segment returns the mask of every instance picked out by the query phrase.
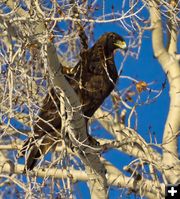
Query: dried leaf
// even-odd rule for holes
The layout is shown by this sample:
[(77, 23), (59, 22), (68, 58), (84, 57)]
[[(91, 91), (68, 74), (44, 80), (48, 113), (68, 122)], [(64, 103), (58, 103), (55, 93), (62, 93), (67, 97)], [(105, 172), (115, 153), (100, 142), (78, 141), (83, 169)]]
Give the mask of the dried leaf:
[(143, 81), (138, 81), (140, 82), (136, 83), (136, 88), (139, 94), (140, 92), (141, 94), (141, 92), (146, 90), (147, 88), (147, 83)]
[(126, 93), (126, 101), (134, 102), (133, 101), (132, 97), (136, 94), (134, 91), (128, 90)]
[(175, 0), (171, 0), (170, 3), (170, 4), (172, 7), (176, 7), (177, 4)]

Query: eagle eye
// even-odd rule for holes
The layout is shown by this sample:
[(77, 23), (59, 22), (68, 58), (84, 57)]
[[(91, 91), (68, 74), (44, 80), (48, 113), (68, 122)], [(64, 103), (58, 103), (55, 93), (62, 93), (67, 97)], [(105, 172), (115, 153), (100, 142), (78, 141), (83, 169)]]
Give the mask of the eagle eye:
[(115, 35), (113, 34), (111, 34), (110, 37), (112, 40), (113, 41), (115, 41)]

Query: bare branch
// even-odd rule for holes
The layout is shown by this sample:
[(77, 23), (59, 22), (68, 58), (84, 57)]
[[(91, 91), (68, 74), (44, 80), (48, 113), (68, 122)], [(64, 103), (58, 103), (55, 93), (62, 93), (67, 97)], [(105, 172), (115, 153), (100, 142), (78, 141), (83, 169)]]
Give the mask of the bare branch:
[[(180, 112), (180, 69), (179, 62), (173, 57), (168, 53), (164, 46), (163, 41), (163, 32), (162, 27), (161, 14), (158, 8), (158, 4), (154, 1), (152, 1), (149, 6), (149, 8), (151, 19), (151, 23), (153, 27), (152, 34), (152, 40), (154, 52), (155, 57), (156, 56), (164, 71), (167, 74), (170, 86), (170, 100), (171, 98), (169, 112), (165, 126), (163, 140), (163, 145), (164, 153), (163, 155), (164, 163), (168, 164), (171, 164), (172, 168), (177, 166), (179, 161), (178, 159), (177, 138), (177, 136), (175, 140), (170, 138), (173, 137), (177, 135), (179, 131), (180, 125), (180, 116), (179, 118)], [(177, 180), (178, 181), (176, 171), (174, 174), (176, 175), (172, 176), (172, 170), (168, 175), (168, 179), (174, 184)], [(167, 163), (167, 159), (170, 161)], [(170, 142), (168, 141), (171, 140)]]

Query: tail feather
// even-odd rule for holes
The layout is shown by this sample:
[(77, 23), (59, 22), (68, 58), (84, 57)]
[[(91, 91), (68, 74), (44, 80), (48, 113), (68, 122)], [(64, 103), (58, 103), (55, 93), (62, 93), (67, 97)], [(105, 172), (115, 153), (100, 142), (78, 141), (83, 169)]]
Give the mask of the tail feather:
[(19, 157), (24, 156), (25, 158), (25, 167), (24, 172), (27, 170), (31, 170), (36, 166), (38, 161), (43, 158), (43, 157), (54, 145), (54, 140), (50, 139), (51, 138), (47, 135), (45, 135), (40, 138), (29, 138), (25, 141), (23, 146), (20, 152)]
[[(38, 147), (35, 145), (33, 145), (30, 150), (30, 152), (27, 156), (26, 160), (26, 164), (24, 165), (26, 165), (24, 171), (27, 169), (28, 170), (32, 170), (36, 165), (41, 156), (40, 150), (39, 147)], [(26, 158), (26, 155), (25, 156)]]

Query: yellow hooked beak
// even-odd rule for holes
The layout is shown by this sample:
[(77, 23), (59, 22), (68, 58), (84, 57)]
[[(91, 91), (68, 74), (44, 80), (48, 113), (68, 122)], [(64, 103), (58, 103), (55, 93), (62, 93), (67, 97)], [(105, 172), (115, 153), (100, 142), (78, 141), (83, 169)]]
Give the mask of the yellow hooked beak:
[(117, 41), (117, 42), (113, 44), (119, 48), (124, 49), (122, 50), (127, 50), (127, 46), (125, 42), (126, 41), (119, 41), (121, 40)]

